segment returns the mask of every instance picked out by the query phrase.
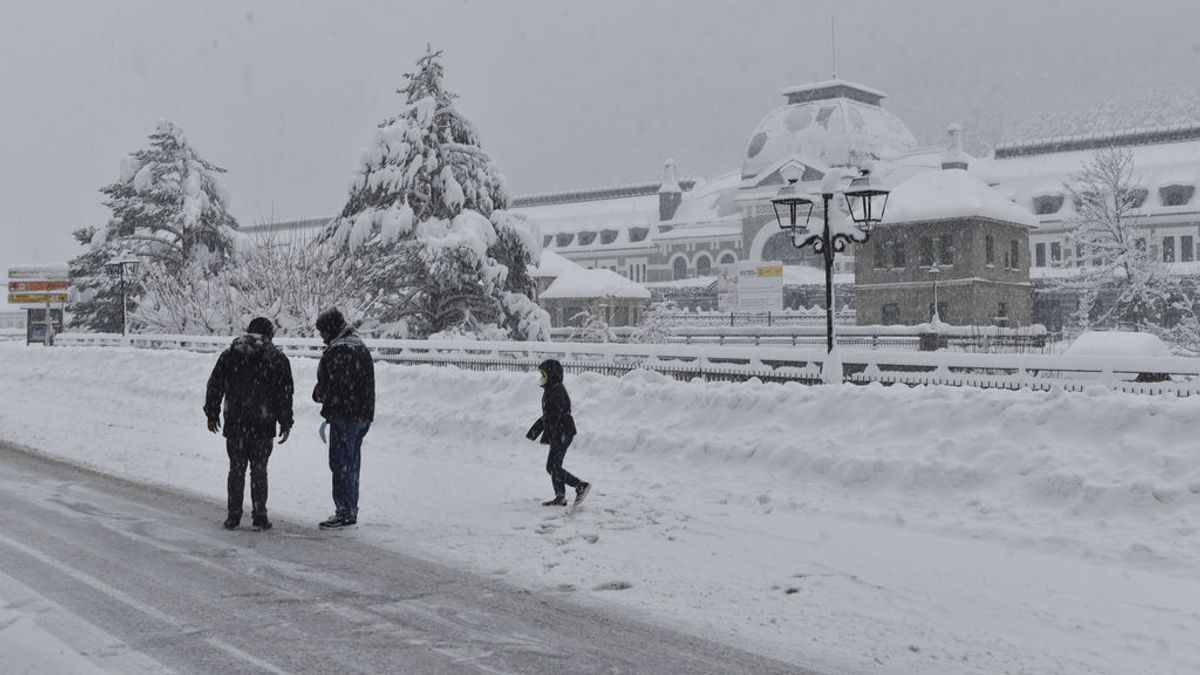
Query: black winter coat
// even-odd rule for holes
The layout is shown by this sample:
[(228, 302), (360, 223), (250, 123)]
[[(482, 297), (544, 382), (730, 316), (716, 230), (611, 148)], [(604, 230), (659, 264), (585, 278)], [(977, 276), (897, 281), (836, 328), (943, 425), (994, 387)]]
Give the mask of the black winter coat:
[(335, 419), (362, 422), (373, 422), (375, 407), (375, 386), (373, 358), (369, 350), (353, 330), (347, 327), (340, 335), (328, 344), (318, 366), (318, 380), (312, 396), (314, 401), (322, 404), (321, 416), (327, 420)]
[(224, 437), (258, 436), (272, 437), (276, 434), (276, 424), (280, 432), (290, 430), (293, 425), (293, 399), (294, 387), (290, 363), (287, 357), (267, 339), (257, 335), (248, 334), (237, 338), (219, 357), (208, 381), (204, 411), (208, 420), (218, 420), (224, 408)]
[(563, 382), (563, 372), (561, 364), (554, 359), (544, 361), (538, 369), (547, 374), (547, 382), (543, 385), (542, 408), (543, 415), (534, 424), (527, 433), (527, 437), (534, 441), (541, 435), (540, 442), (544, 444), (558, 444), (553, 441), (568, 442), (578, 433), (571, 411), (571, 401)]

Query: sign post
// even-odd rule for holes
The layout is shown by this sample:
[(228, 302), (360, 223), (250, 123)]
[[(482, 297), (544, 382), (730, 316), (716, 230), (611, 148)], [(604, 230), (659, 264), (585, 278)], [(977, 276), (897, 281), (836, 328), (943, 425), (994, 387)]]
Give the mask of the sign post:
[[(69, 271), (67, 265), (55, 265), (11, 267), (8, 271), (8, 303), (27, 306), (27, 344), (41, 342), (48, 346), (52, 345), (55, 334), (63, 330), (63, 311), (69, 300)], [(41, 305), (36, 308), (29, 305)]]

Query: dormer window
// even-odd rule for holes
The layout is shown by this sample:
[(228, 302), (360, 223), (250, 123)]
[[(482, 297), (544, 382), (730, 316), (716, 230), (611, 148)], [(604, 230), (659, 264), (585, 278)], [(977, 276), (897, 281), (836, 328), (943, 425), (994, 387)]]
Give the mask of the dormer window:
[(554, 239), (554, 235), (544, 235), (543, 240), (543, 248), (548, 248), (551, 244)]
[(1098, 193), (1091, 191), (1085, 191), (1079, 193), (1074, 196), (1073, 201), (1074, 207), (1076, 212), (1080, 212), (1086, 204), (1094, 206), (1099, 204), (1100, 200), (1100, 196)]
[(1141, 208), (1143, 205), (1148, 195), (1148, 190), (1139, 188), (1129, 190), (1126, 195), (1128, 204), (1130, 208)]
[(1057, 213), (1062, 208), (1064, 201), (1064, 196), (1060, 194), (1051, 194), (1049, 195), (1038, 195), (1033, 198), (1034, 213), (1037, 215), (1048, 215)]
[(608, 229), (600, 231), (600, 238), (601, 244), (607, 245), (613, 243), (617, 238), (618, 234), (617, 230)]
[(629, 239), (631, 243), (636, 243), (644, 241), (648, 235), (649, 228), (645, 227), (635, 227), (629, 229)]
[(1160, 199), (1163, 206), (1183, 206), (1188, 204), (1191, 200), (1194, 194), (1195, 186), (1191, 185), (1168, 185), (1159, 189)]
[(559, 248), (570, 246), (575, 237), (574, 233), (560, 233), (556, 235), (556, 243)]
[(592, 244), (596, 238), (597, 234), (595, 231), (583, 231), (579, 233), (579, 244), (582, 246), (588, 246)]

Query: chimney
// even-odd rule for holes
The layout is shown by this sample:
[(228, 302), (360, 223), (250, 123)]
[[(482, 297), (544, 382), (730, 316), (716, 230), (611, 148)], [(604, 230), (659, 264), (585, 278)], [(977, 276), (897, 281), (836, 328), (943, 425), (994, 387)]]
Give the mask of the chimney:
[(949, 148), (944, 152), (941, 165), (943, 169), (958, 169), (967, 170), (969, 163), (969, 156), (963, 151), (962, 144), (961, 133), (962, 129), (960, 125), (956, 123), (951, 123), (947, 130), (950, 140)]
[(674, 159), (669, 159), (665, 163), (662, 183), (658, 191), (660, 222), (669, 221), (673, 219), (682, 199), (682, 190), (677, 178), (676, 165)]

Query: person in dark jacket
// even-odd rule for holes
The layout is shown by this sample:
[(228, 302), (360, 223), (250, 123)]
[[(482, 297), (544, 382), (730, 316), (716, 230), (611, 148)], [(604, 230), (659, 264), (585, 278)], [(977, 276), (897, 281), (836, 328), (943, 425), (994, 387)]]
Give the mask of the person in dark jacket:
[(269, 319), (259, 317), (250, 322), (246, 334), (239, 337), (220, 355), (208, 381), (204, 410), (209, 431), (216, 433), (221, 430), (222, 400), (224, 411), (224, 433), (230, 465), (227, 481), (228, 501), (225, 528), (234, 530), (241, 522), (245, 476), (248, 466), (251, 476), (252, 525), (255, 530), (271, 529), (266, 506), (268, 494), (267, 466), (273, 447), (273, 439), (278, 428), (280, 445), (286, 442), (293, 424), (293, 380), (289, 360), (272, 342), (275, 328)]
[(322, 404), (321, 415), (329, 426), (329, 463), (332, 476), (332, 495), (336, 510), (333, 516), (318, 525), (323, 529), (336, 529), (355, 525), (357, 521), (362, 442), (374, 418), (375, 398), (374, 365), (371, 353), (337, 309), (333, 308), (322, 311), (315, 324), (327, 346), (318, 365), (318, 379), (312, 395), (314, 401)]
[(577, 432), (571, 409), (570, 398), (563, 383), (563, 369), (561, 363), (553, 359), (548, 359), (539, 366), (543, 390), (542, 401), (542, 414), (525, 435), (531, 440), (538, 440), (550, 446), (545, 470), (550, 474), (555, 497), (542, 503), (546, 506), (566, 506), (565, 489), (568, 485), (576, 490), (574, 505), (581, 504), (591, 491), (591, 484), (580, 480), (563, 468), (565, 454)]

